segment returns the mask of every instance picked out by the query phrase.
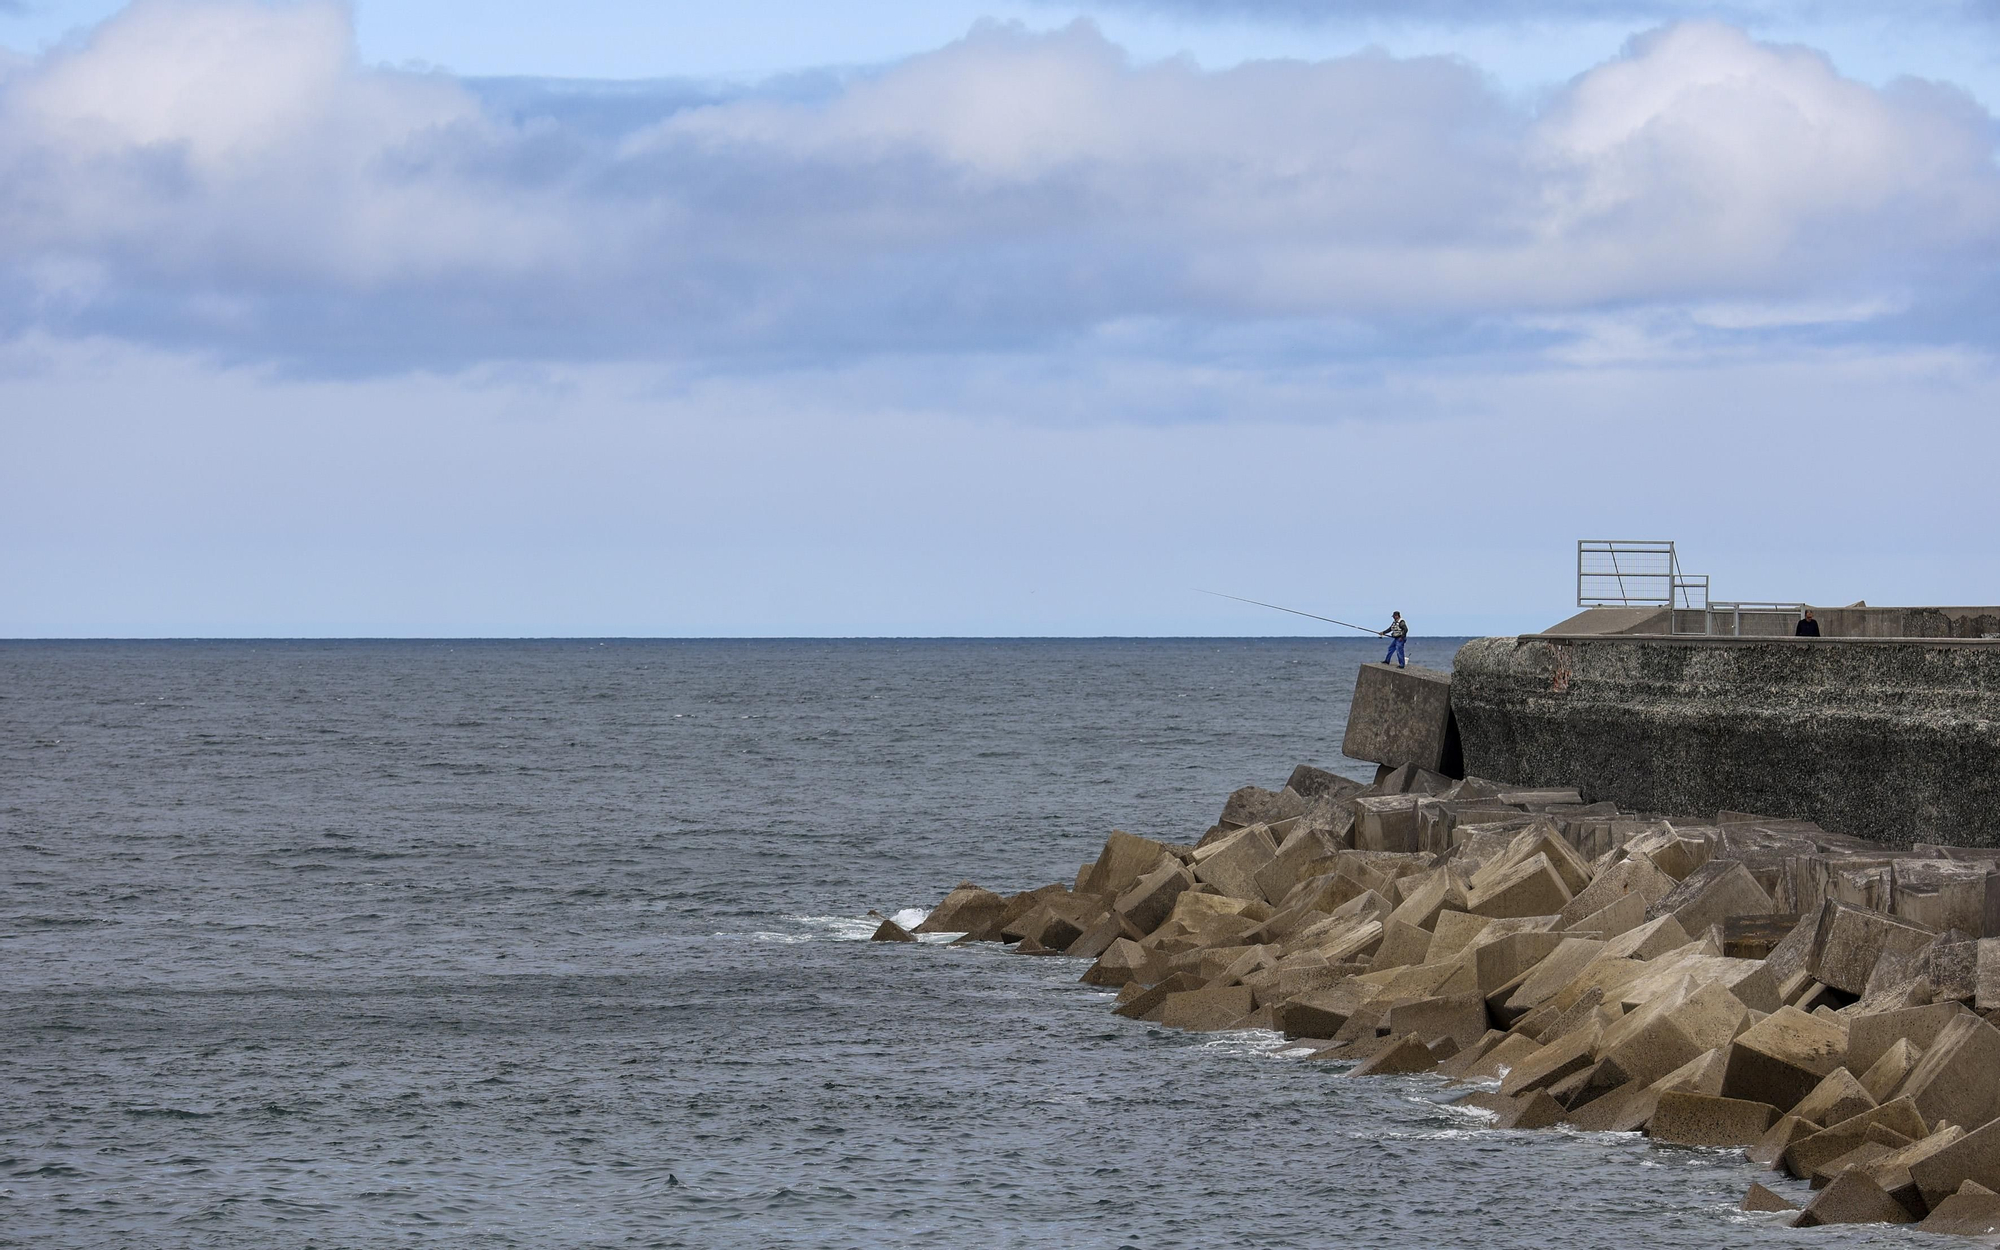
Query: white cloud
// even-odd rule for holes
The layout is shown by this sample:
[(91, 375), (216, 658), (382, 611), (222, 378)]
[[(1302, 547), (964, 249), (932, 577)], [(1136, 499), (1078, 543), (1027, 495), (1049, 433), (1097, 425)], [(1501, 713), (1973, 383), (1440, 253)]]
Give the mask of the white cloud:
[[(1727, 334), (1822, 322), (1810, 309), (1879, 307), (1906, 318), (1983, 298), (2000, 226), (1993, 120), (1961, 93), (1927, 82), (1878, 89), (1843, 77), (1811, 50), (1765, 45), (1726, 25), (1684, 24), (1656, 31), (1531, 109), (1497, 91), (1472, 65), (1448, 58), (1257, 62), (1211, 73), (1179, 61), (1136, 65), (1085, 24), (1043, 36), (997, 25), (808, 101), (752, 94), (705, 105), (665, 100), (651, 122), (614, 136), (518, 104), (504, 117), (456, 79), (360, 66), (344, 6), (227, 0), (142, 0), (89, 36), (0, 79), (0, 319), (17, 330), (110, 334), (316, 370), (371, 371), (481, 359), (604, 355), (688, 359), (1060, 345), (1139, 318), (1183, 325), (1208, 342), (1235, 326), (1314, 323), (1407, 352), (1458, 350), (1501, 332), (1656, 309)], [(1726, 304), (1766, 310), (1748, 323), (1688, 312)], [(1319, 351), (1284, 333), (1256, 351)]]

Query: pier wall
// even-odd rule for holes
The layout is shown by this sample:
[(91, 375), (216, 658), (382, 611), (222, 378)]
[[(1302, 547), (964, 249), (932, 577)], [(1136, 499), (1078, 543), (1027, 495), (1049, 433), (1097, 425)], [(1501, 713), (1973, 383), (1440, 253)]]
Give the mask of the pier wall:
[(1667, 815), (1711, 817), (1719, 809), (1812, 820), (1828, 830), (1900, 845), (2000, 846), (2000, 642), (1940, 639), (1751, 639), (1533, 635), (1477, 639), (1461, 648), (1453, 664), (1451, 702), (1468, 773), (1524, 785), (1574, 785), (1587, 799)]

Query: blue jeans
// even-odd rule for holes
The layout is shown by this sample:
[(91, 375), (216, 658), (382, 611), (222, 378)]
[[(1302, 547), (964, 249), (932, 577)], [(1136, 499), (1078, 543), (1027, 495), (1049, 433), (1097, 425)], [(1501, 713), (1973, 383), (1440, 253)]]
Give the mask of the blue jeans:
[(1395, 662), (1399, 668), (1406, 667), (1405, 657), (1406, 643), (1406, 637), (1391, 637), (1388, 650), (1383, 663)]

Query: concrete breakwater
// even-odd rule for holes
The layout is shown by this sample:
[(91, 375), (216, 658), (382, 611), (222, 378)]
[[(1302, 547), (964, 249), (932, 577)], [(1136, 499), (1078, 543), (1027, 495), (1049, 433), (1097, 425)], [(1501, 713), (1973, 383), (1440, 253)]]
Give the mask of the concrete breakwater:
[[(1466, 1083), (1464, 1103), (1489, 1110), (1500, 1127), (1641, 1131), (1663, 1144), (1744, 1148), (1752, 1159), (1812, 1184), (1796, 1223), (1892, 1222), (1963, 1234), (2000, 1231), (2000, 1030), (1986, 1016), (2000, 1016), (2000, 854), (1947, 848), (1894, 850), (1798, 822), (1723, 811), (1700, 819), (1633, 815), (1561, 787), (1524, 788), (1405, 766), (1381, 769), (1368, 786), (1304, 765), (1276, 792), (1248, 786), (1229, 796), (1217, 822), (1189, 846), (1115, 832), (1071, 881), (1004, 896), (964, 882), (915, 929), (1010, 945), (1021, 954), (1089, 960), (1082, 982), (1118, 990), (1117, 1015), (1187, 1030), (1274, 1029), (1353, 1076), (1432, 1073)], [(1797, 1204), (1753, 1184), (1745, 1209), (1782, 1211)], [(885, 919), (876, 940), (915, 940)]]

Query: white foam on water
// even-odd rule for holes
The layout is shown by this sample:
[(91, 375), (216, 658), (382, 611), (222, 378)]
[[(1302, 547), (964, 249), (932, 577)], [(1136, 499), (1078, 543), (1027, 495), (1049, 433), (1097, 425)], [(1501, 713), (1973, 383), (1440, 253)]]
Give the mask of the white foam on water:
[(1407, 1141), (1448, 1141), (1482, 1139), (1488, 1136), (1493, 1130), (1483, 1125), (1475, 1127), (1456, 1127), (1417, 1131), (1392, 1131), (1358, 1132), (1348, 1134), (1351, 1140), (1372, 1141), (1386, 1140)]
[(912, 929), (926, 919), (930, 913), (930, 909), (916, 907), (904, 908), (890, 915), (890, 919), (900, 926), (906, 929)]
[(808, 934), (797, 940), (867, 941), (874, 933), (881, 922), (864, 916), (811, 916), (795, 915), (786, 918), (810, 930)]
[(1243, 1029), (1209, 1033), (1201, 1044), (1201, 1048), (1229, 1055), (1261, 1059), (1274, 1058), (1277, 1050), (1285, 1045), (1285, 1039), (1281, 1033), (1264, 1029)]

